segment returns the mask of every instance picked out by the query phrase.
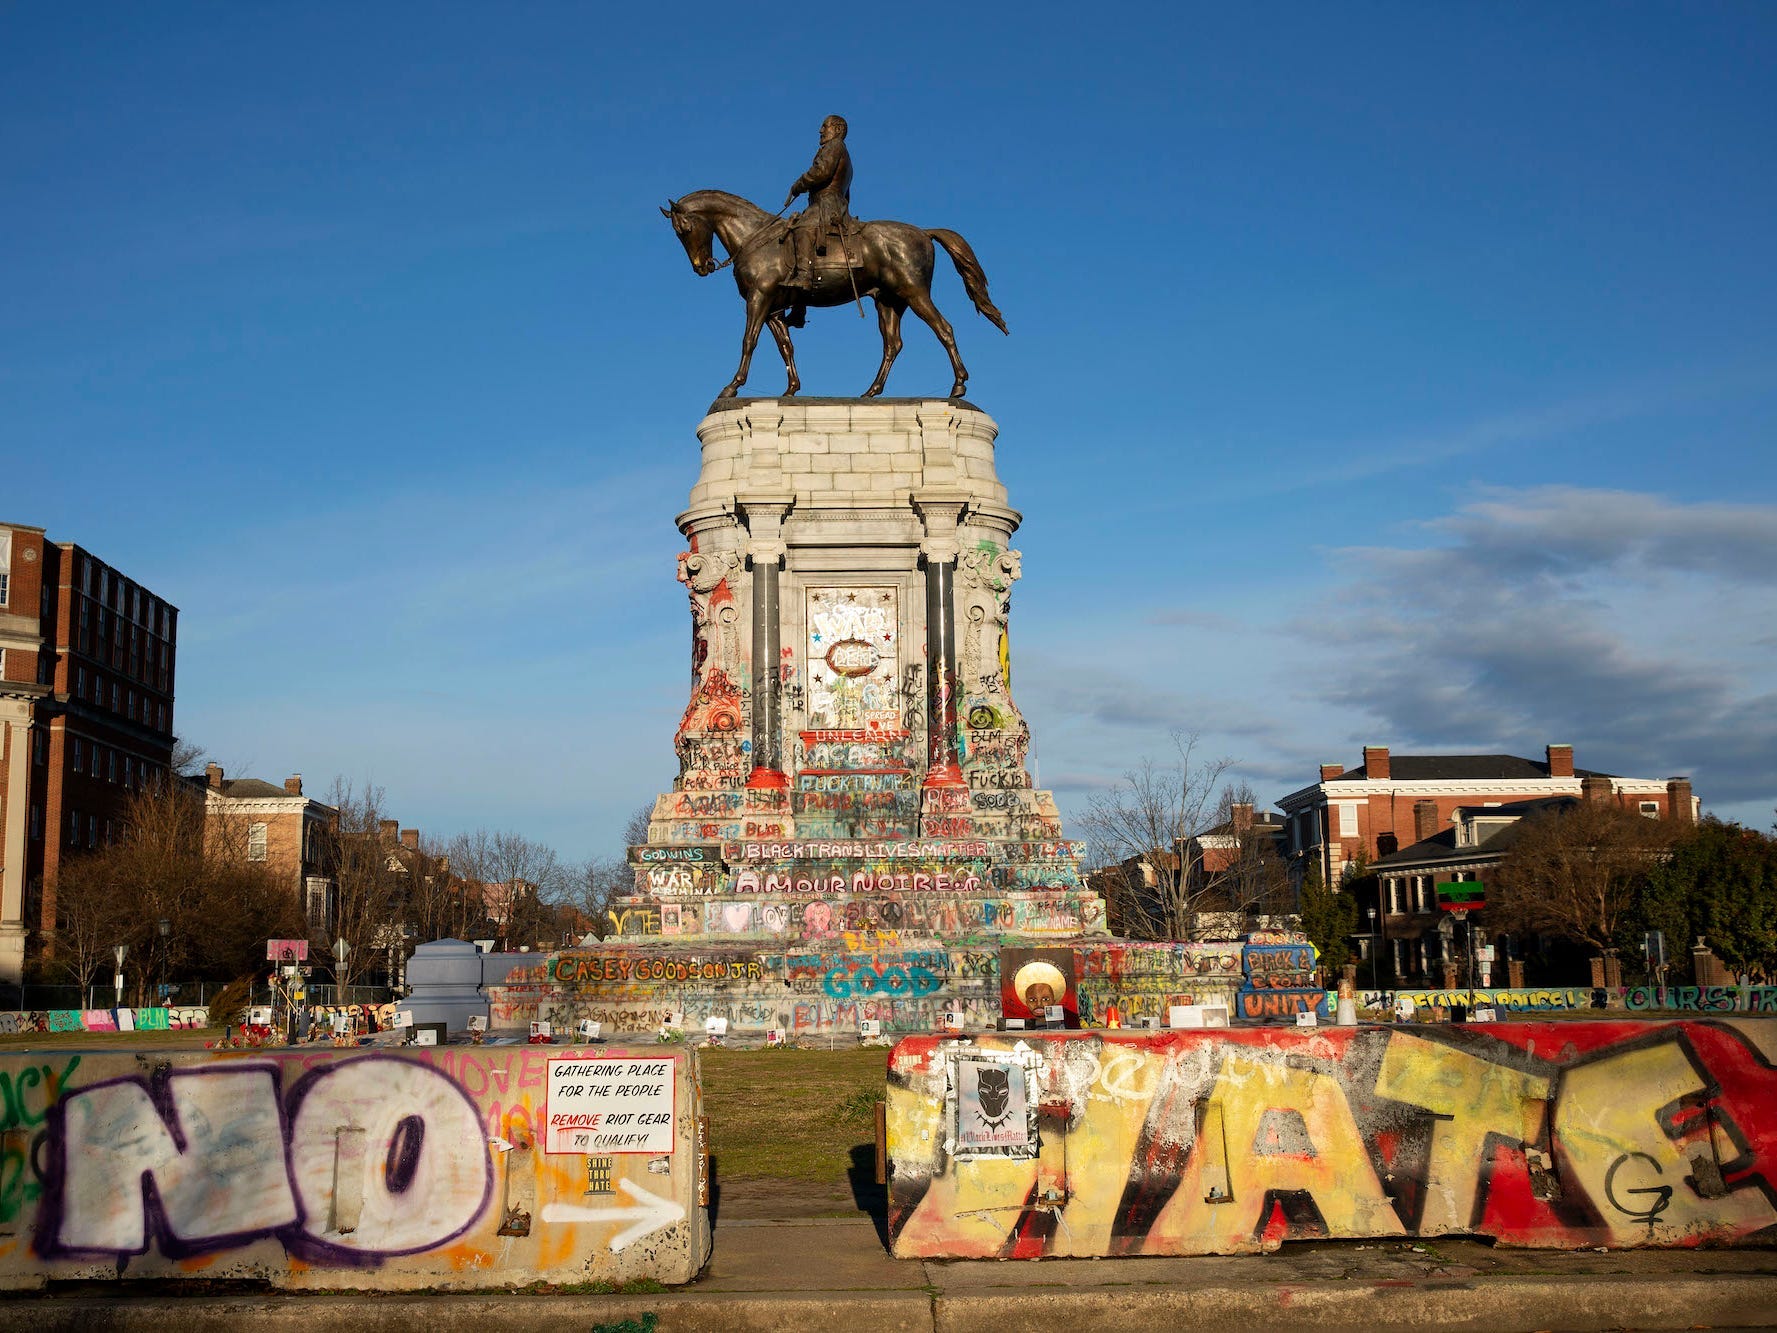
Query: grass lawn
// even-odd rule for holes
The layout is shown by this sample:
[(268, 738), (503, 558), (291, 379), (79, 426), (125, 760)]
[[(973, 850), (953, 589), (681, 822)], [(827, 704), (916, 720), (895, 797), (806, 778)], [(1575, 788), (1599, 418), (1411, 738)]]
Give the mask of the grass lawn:
[(219, 1039), (222, 1032), (203, 1029), (111, 1032), (66, 1031), (62, 1032), (0, 1034), (0, 1051), (26, 1049), (57, 1050), (65, 1049), (80, 1050), (162, 1048), (203, 1050), (206, 1042)]
[(888, 1048), (865, 1048), (826, 1050), (721, 1048), (700, 1050), (711, 1144), (723, 1181), (770, 1180), (833, 1184), (846, 1181), (854, 1146), (875, 1144), (874, 1103), (884, 1098)]

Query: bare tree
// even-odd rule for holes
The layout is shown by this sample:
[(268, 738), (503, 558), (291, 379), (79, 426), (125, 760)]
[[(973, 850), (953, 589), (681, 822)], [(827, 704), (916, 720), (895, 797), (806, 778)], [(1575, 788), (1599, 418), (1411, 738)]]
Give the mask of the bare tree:
[(367, 784), (361, 789), (342, 778), (336, 778), (327, 801), (338, 813), (328, 832), (324, 858), (333, 873), (334, 897), (331, 926), (332, 939), (320, 938), (315, 941), (323, 950), (342, 940), (348, 948), (336, 972), (339, 985), (352, 985), (375, 967), (401, 937), (400, 907), (405, 870), (398, 839), (388, 838), (385, 829), (383, 788)]
[(1487, 916), (1494, 927), (1566, 938), (1604, 951), (1615, 947), (1618, 934), (1635, 909), (1637, 892), (1659, 861), (1670, 854), (1677, 828), (1669, 821), (1651, 820), (1611, 802), (1580, 801), (1525, 816), (1516, 828), (1514, 844), (1489, 879)]
[(448, 853), (452, 865), (481, 897), (478, 915), (505, 948), (559, 943), (558, 907), (571, 896), (573, 877), (551, 848), (513, 832), (478, 829), (452, 839)]
[(1193, 853), (1202, 911), (1224, 912), (1241, 919), (1241, 929), (1249, 917), (1279, 918), (1293, 915), (1297, 908), (1286, 861), (1279, 844), (1279, 826), (1261, 820), (1257, 814), (1258, 800), (1249, 782), (1225, 785), (1219, 796), (1213, 826), (1188, 844)]
[(1206, 883), (1199, 865), (1194, 871), (1190, 840), (1214, 825), (1223, 777), (1234, 764), (1229, 758), (1203, 761), (1197, 757), (1198, 735), (1172, 731), (1174, 762), (1163, 765), (1148, 757), (1109, 791), (1094, 797), (1083, 821), (1112, 914), (1132, 937), (1154, 939), (1189, 939), (1199, 936), (1198, 915), (1209, 910), (1227, 910), (1217, 892), (1220, 886)]
[(417, 847), (404, 857), (399, 894), (404, 922), (410, 925), (415, 941), (428, 941), (446, 938), (466, 938), (479, 926), (481, 909), (479, 887), (472, 892), (460, 874), (456, 873), (447, 848), (431, 840), (422, 839)]
[(181, 782), (154, 783), (133, 795), (125, 808), (121, 835), (109, 846), (69, 860), (58, 876), (58, 918), (67, 946), (63, 969), (84, 987), (103, 974), (115, 944), (127, 946), (126, 969), (136, 976), (138, 995), (149, 995), (149, 981), (191, 978), (230, 980), (257, 967), (267, 938), (283, 937), (300, 930), (300, 908), (263, 865), (246, 859), (246, 824), (206, 818), (203, 796)]
[(169, 772), (180, 777), (192, 777), (200, 774), (208, 758), (208, 752), (198, 743), (182, 737), (175, 737), (169, 763)]
[(620, 854), (594, 858), (570, 867), (568, 890), (564, 902), (584, 921), (585, 929), (602, 939), (609, 928), (611, 908), (616, 900), (636, 893), (636, 873), (628, 858), (628, 848), (648, 844), (652, 804), (645, 804), (633, 811), (627, 820), (623, 832), (624, 849)]

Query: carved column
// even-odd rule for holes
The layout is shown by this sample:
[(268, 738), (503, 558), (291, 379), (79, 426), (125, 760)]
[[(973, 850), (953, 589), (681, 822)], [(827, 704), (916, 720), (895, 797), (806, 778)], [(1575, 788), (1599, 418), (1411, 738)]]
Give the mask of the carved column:
[(786, 549), (782, 536), (782, 519), (794, 502), (793, 495), (737, 496), (747, 522), (752, 570), (752, 769), (746, 784), (749, 789), (782, 790), (790, 785), (782, 760), (781, 679), (781, 619), (779, 601), (779, 572)]
[(923, 783), (924, 788), (966, 787), (958, 757), (956, 609), (954, 587), (955, 564), (959, 553), (957, 525), (967, 500), (961, 493), (947, 490), (914, 493), (914, 502), (925, 524), (926, 535), (921, 547), (925, 562), (927, 713), (927, 769)]

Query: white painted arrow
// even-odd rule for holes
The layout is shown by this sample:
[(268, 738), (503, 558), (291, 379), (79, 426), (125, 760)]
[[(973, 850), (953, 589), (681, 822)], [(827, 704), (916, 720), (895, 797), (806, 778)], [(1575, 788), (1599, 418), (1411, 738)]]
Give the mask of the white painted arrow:
[(631, 1221), (630, 1225), (616, 1234), (611, 1241), (611, 1251), (619, 1252), (635, 1241), (663, 1227), (681, 1220), (686, 1216), (685, 1206), (675, 1201), (662, 1198), (626, 1179), (620, 1179), (618, 1187), (632, 1196), (640, 1206), (636, 1208), (595, 1207), (551, 1202), (542, 1209), (542, 1221), (554, 1223), (609, 1222)]

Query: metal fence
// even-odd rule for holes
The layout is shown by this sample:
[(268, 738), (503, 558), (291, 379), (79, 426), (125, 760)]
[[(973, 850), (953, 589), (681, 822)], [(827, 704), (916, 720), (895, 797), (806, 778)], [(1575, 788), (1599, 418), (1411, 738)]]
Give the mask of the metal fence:
[[(115, 1006), (118, 997), (110, 985), (96, 985), (85, 991), (73, 984), (0, 984), (0, 1012), (105, 1009)], [(307, 988), (309, 1005), (380, 1004), (398, 997), (388, 987), (311, 985)], [(168, 986), (166, 995), (148, 1001), (152, 1004), (205, 1007), (222, 986), (219, 982), (187, 982)], [(270, 996), (266, 986), (254, 986), (251, 1003), (270, 1003)], [(136, 998), (134, 987), (125, 990), (125, 1003), (133, 1006)]]

